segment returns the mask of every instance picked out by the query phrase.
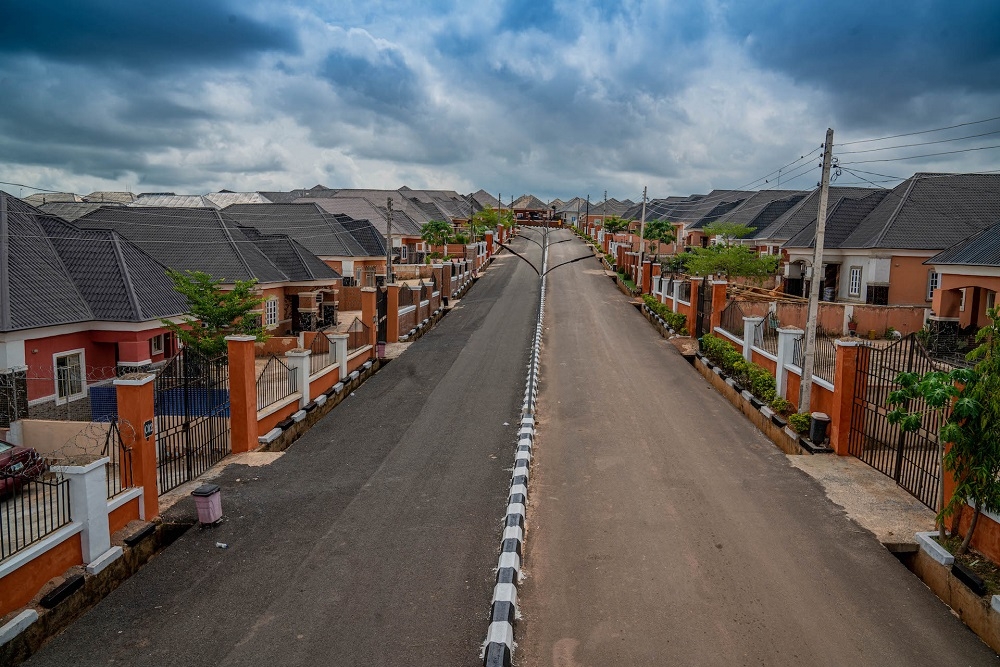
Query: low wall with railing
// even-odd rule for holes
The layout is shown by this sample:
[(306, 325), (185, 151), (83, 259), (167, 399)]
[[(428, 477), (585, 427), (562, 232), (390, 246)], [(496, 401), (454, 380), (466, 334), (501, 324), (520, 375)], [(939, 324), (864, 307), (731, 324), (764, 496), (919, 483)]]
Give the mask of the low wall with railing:
[(33, 448), (44, 457), (54, 454), (76, 438), (82, 431), (93, 429), (94, 436), (102, 438), (106, 436), (109, 428), (109, 423), (91, 422), (23, 419), (11, 423), (10, 432), (8, 438), (10, 442), (22, 446)]

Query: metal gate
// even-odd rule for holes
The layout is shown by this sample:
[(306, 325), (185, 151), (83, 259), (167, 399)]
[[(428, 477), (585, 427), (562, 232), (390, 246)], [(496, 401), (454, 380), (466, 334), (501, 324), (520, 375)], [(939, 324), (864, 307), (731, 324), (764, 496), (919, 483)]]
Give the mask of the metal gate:
[(704, 279), (700, 281), (697, 293), (697, 320), (695, 324), (695, 337), (697, 338), (706, 333), (711, 333), (712, 297), (712, 290), (708, 280)]
[[(850, 453), (894, 480), (904, 489), (931, 509), (937, 509), (938, 495), (941, 473), (937, 441), (938, 425), (933, 412), (926, 415), (918, 431), (905, 432), (888, 421), (889, 408), (887, 402), (890, 393), (900, 387), (894, 380), (902, 372), (925, 373), (936, 368), (916, 336), (912, 334), (886, 347), (864, 345), (859, 347), (849, 443)], [(903, 407), (912, 412), (925, 407), (921, 399)]]
[(387, 341), (387, 306), (388, 302), (387, 295), (387, 288), (383, 286), (376, 288), (376, 325), (377, 323), (376, 341), (384, 342)]
[(228, 357), (224, 354), (215, 358), (209, 358), (189, 348), (184, 348), (157, 374), (155, 382), (154, 414), (156, 421), (157, 460), (159, 493), (162, 494), (200, 475), (230, 453), (230, 406)]

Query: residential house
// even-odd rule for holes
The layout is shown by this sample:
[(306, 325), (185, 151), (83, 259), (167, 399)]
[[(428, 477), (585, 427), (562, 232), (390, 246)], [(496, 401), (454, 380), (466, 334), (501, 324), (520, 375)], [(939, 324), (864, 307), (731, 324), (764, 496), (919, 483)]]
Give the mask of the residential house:
[(552, 212), (546, 204), (533, 195), (523, 195), (511, 204), (511, 209), (517, 223), (534, 222), (538, 223), (545, 220), (550, 219)]
[(48, 214), (0, 191), (0, 393), (0, 427), (23, 417), (45, 418), (57, 416), (88, 421), (106, 416), (102, 406), (90, 400), (95, 387), (108, 386), (121, 373), (143, 370), (163, 360), (177, 345), (162, 319), (177, 322), (187, 308), (184, 298), (175, 291), (163, 265), (119, 232), (101, 228), (85, 229)]

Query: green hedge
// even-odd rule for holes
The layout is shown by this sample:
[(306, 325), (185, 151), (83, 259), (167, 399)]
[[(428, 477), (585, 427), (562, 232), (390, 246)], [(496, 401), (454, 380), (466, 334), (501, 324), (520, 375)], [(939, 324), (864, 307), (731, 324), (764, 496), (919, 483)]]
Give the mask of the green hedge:
[(787, 410), (788, 402), (777, 397), (775, 378), (767, 369), (746, 360), (741, 353), (728, 340), (706, 333), (701, 340), (702, 350), (706, 357), (719, 367), (754, 396), (765, 403), (772, 405), (781, 413)]
[(659, 302), (653, 295), (643, 295), (643, 299), (646, 305), (656, 314), (666, 321), (669, 327), (682, 336), (688, 334), (686, 327), (686, 315), (679, 313), (675, 313), (669, 309), (665, 304)]

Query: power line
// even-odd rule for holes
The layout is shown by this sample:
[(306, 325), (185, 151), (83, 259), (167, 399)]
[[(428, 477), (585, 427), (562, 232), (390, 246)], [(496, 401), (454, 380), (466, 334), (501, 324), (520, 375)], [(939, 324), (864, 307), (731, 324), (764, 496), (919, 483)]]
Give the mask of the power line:
[(927, 154), (915, 155), (902, 157), (867, 160), (863, 160), (841, 163), (841, 166), (856, 164), (860, 164), (898, 161), (916, 159), (944, 155), (957, 154), (976, 151), (1000, 148), (1000, 145), (995, 145), (991, 146), (986, 146), (950, 151), (946, 151)]
[(876, 138), (857, 140), (843, 143), (838, 145), (842, 146), (881, 141), (897, 138), (926, 134), (962, 127), (1000, 120), (1000, 116), (943, 127), (925, 130), (899, 134)]
[(996, 130), (990, 132), (947, 139), (901, 145), (883, 147), (879, 148), (865, 149), (853, 151), (839, 151), (837, 155), (855, 154), (875, 152), (892, 150), (904, 148), (960, 141), (970, 139), (993, 135), (1000, 134), (1000, 130)]

